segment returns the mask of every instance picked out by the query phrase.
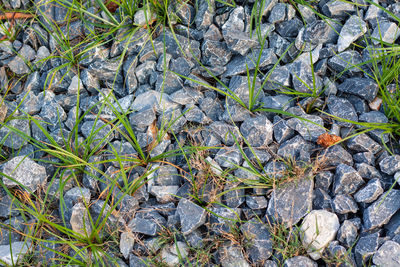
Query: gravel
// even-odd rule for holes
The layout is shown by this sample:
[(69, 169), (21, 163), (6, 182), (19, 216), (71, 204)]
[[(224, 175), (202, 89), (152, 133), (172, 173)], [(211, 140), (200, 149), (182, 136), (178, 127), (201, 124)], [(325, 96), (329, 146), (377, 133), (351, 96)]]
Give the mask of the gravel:
[[(18, 33), (12, 41), (5, 36), (0, 44), (0, 86), (8, 90), (0, 92), (0, 168), (2, 176), (0, 223), (16, 225), (22, 219), (29, 225), (37, 220), (17, 208), (15, 198), (24, 195), (33, 201), (45, 199), (47, 189), (51, 216), (63, 226), (84, 236), (94, 231), (90, 219), (104, 218), (103, 210), (113, 210), (103, 229), (115, 229), (117, 245), (110, 247), (111, 258), (125, 266), (150, 266), (156, 253), (166, 266), (195, 265), (196, 253), (206, 252), (209, 266), (329, 266), (328, 259), (342, 257), (346, 259), (344, 266), (362, 266), (370, 263), (379, 266), (400, 266), (400, 155), (398, 136), (376, 129), (360, 133), (363, 123), (397, 123), (390, 118), (380, 92), (382, 84), (374, 79), (371, 48), (399, 44), (400, 30), (398, 22), (368, 1), (347, 1), (325, 0), (312, 5), (328, 19), (317, 16), (308, 6), (275, 0), (255, 1), (240, 1), (233, 7), (212, 0), (181, 3), (169, 6), (168, 11), (174, 29), (154, 30), (151, 43), (147, 26), (138, 28), (130, 40), (126, 37), (133, 24), (143, 25), (157, 16), (141, 7), (131, 19), (124, 20), (125, 27), (96, 47), (87, 46), (85, 36), (97, 28), (77, 19), (66, 25), (67, 10), (60, 5), (46, 1), (35, 7), (40, 23), (18, 24)], [(301, 255), (280, 255), (272, 228), (279, 222), (289, 229), (301, 228), (304, 249)], [(17, 260), (15, 252), (22, 254), (30, 253), (21, 232), (4, 231), (0, 246), (0, 259), (9, 264)], [(60, 53), (57, 41), (47, 30), (54, 21), (58, 26), (83, 53), (79, 63), (70, 65)], [(7, 10), (28, 9), (32, 4), (28, 1), (10, 0), (3, 3)], [(375, 1), (399, 17), (399, 4), (392, 0)], [(324, 133), (334, 134), (344, 141), (327, 146), (319, 139)], [(52, 238), (44, 236), (27, 243), (47, 242), (54, 252), (61, 249)], [(42, 262), (58, 254), (34, 253)], [(83, 13), (88, 21), (101, 16), (104, 23), (108, 17), (102, 13), (93, 17)], [(252, 16), (252, 9), (260, 10), (259, 21)], [(259, 36), (254, 29), (255, 21), (261, 22)], [(121, 7), (115, 12), (116, 20), (120, 22)], [(123, 125), (117, 113), (126, 115)], [(266, 38), (262, 48), (259, 37)], [(382, 69), (382, 61), (375, 68)], [(388, 88), (396, 89), (394, 82)], [(41, 150), (44, 146), (54, 150)]]

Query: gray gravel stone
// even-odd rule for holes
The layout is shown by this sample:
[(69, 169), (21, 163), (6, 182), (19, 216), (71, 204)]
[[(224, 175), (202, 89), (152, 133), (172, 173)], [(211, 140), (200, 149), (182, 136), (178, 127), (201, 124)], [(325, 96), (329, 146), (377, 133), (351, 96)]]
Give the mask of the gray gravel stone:
[(24, 158), (24, 156), (17, 156), (6, 162), (2, 167), (2, 171), (5, 175), (10, 177), (16, 181), (13, 181), (3, 176), (3, 182), (7, 187), (11, 187), (16, 186), (20, 183), (31, 191), (34, 192), (41, 186), (46, 182), (47, 175), (45, 167), (38, 164), (29, 158), (28, 157)]
[(365, 183), (361, 176), (358, 173), (353, 167), (343, 164), (339, 164), (336, 169), (335, 175), (334, 178), (334, 183), (333, 192), (336, 194), (352, 194), (355, 192)]
[(238, 165), (241, 165), (242, 161), (243, 161), (242, 156), (237, 146), (233, 144), (233, 146), (224, 148), (219, 150), (214, 159), (221, 167), (229, 168), (233, 168)]
[(233, 220), (237, 220), (240, 219), (241, 211), (241, 209), (235, 209), (224, 207), (219, 206), (217, 207), (211, 207), (210, 209), (212, 213), (209, 213), (210, 219), (209, 218), (210, 223), (210, 227), (208, 228), (214, 232), (219, 235), (222, 234), (229, 232), (232, 226)]
[(92, 63), (89, 66), (88, 70), (92, 75), (96, 77), (100, 80), (107, 80), (111, 82), (123, 83), (121, 82), (123, 82), (122, 69), (118, 60), (113, 61), (97, 60)]
[(283, 267), (295, 267), (299, 266), (310, 267), (317, 267), (318, 265), (317, 263), (307, 257), (303, 256), (295, 256), (284, 261)]
[[(339, 98), (335, 96), (330, 96), (327, 101), (327, 105), (328, 107), (329, 113), (339, 118), (343, 118), (348, 120), (357, 122), (358, 121), (358, 117), (353, 105), (346, 99), (342, 98)], [(337, 124), (341, 126), (347, 127), (351, 127), (352, 124), (348, 122), (337, 121)]]
[(100, 145), (100, 146), (105, 145), (105, 142), (110, 141), (113, 139), (113, 133), (111, 130), (111, 125), (107, 124), (100, 120), (95, 121), (87, 121), (82, 124), (81, 131), (83, 135), (86, 139), (90, 137), (92, 142), (89, 142), (92, 149), (97, 146)]
[(212, 131), (218, 138), (221, 142), (228, 146), (231, 146), (235, 144), (235, 140), (232, 136), (232, 134), (237, 138), (239, 142), (243, 140), (240, 137), (239, 130), (237, 126), (233, 126), (224, 122), (220, 121), (215, 121), (217, 122), (214, 122), (209, 126)]
[(322, 188), (320, 189), (328, 190), (331, 184), (333, 179), (333, 175), (331, 172), (327, 171), (323, 171), (318, 173), (317, 174), (315, 177), (315, 188)]
[(333, 207), (335, 211), (335, 213), (340, 214), (355, 213), (358, 211), (358, 207), (357, 204), (351, 196), (347, 195), (336, 195), (334, 199), (333, 200)]
[(322, 8), (323, 13), (328, 16), (332, 18), (338, 18), (342, 19), (348, 16), (348, 14), (354, 12), (356, 9), (355, 5), (351, 3), (333, 0), (331, 0), (325, 4)]
[(238, 245), (224, 244), (218, 251), (220, 257), (221, 265), (223, 267), (250, 267), (250, 266), (245, 259), (241, 249)]
[(1, 125), (4, 126), (0, 128), (0, 143), (4, 146), (15, 149), (18, 149), (27, 144), (27, 140), (25, 138), (13, 131), (10, 131), (8, 127), (7, 126), (14, 128), (20, 131), (24, 134), (29, 137), (31, 136), (31, 133), (29, 125), (29, 120), (27, 119), (13, 119), (4, 124)]
[(373, 263), (379, 266), (400, 266), (400, 244), (390, 240), (388, 240), (382, 245), (374, 255), (373, 258)]
[[(238, 53), (243, 56), (247, 54), (249, 50), (255, 48), (258, 44), (259, 43), (255, 35), (252, 36), (254, 37), (250, 37), (250, 35), (251, 34), (240, 31), (235, 31), (229, 30), (231, 31), (223, 31), (223, 36), (227, 46), (231, 51)], [(230, 61), (228, 60), (229, 61), (224, 64), (222, 65), (225, 65)]]
[(381, 21), (376, 27), (373, 32), (371, 36), (373, 38), (372, 41), (375, 45), (379, 44), (380, 42), (381, 41), (392, 44), (396, 41), (396, 40), (400, 35), (400, 28), (395, 24), (397, 23), (386, 21)]
[(340, 37), (339, 35), (337, 46), (338, 44), (338, 52), (341, 52), (347, 48), (355, 41), (362, 36), (367, 32), (367, 25), (360, 17), (356, 15), (352, 15), (346, 22), (342, 28), (340, 32)]
[(381, 171), (389, 175), (393, 175), (394, 174), (398, 171), (400, 171), (400, 155), (396, 155), (392, 156), (388, 156), (382, 159), (379, 163), (379, 164)]
[[(205, 40), (202, 45), (202, 50), (203, 54), (202, 57), (203, 63), (210, 66), (219, 65), (226, 66), (224, 65), (228, 64), (232, 56), (232, 54), (229, 50), (226, 43), (217, 41)], [(232, 44), (233, 46), (234, 44), (234, 40), (230, 40)]]
[(377, 233), (367, 234), (361, 235), (356, 245), (354, 250), (355, 252), (355, 257), (357, 264), (357, 266), (361, 266), (365, 264), (376, 251), (378, 249), (379, 245), (379, 233), (375, 232)]
[(374, 154), (378, 153), (382, 148), (381, 146), (367, 135), (365, 134), (359, 134), (354, 137), (348, 139), (347, 144), (348, 148), (349, 148), (356, 152), (370, 152)]
[[(226, 65), (227, 69), (223, 76), (229, 77), (246, 73), (246, 64), (249, 71), (256, 69), (256, 63), (258, 62), (258, 58), (260, 53), (260, 49), (255, 49), (245, 56), (237, 56), (233, 57), (231, 61)], [(259, 62), (259, 68), (263, 68), (265, 67), (274, 65), (278, 60), (275, 54), (271, 48), (261, 50), (261, 56)]]
[(256, 116), (258, 117), (248, 119), (243, 122), (240, 128), (241, 133), (242, 133), (244, 138), (248, 141), (251, 147), (257, 147), (266, 146), (273, 141), (273, 126), (271, 122), (264, 116)]
[(128, 223), (128, 227), (132, 232), (139, 233), (151, 236), (156, 236), (159, 232), (161, 230), (161, 226), (159, 226), (155, 220), (149, 219), (138, 218), (134, 218)]
[(251, 245), (246, 252), (250, 254), (249, 255), (251, 260), (254, 264), (259, 264), (263, 262), (268, 259), (272, 255), (273, 247), (271, 236), (267, 228), (263, 224), (259, 223), (256, 219), (253, 219), (248, 222), (244, 223), (240, 228), (246, 239)]
[(328, 60), (328, 66), (332, 69), (338, 73), (342, 73), (342, 72), (346, 75), (351, 77), (352, 76), (356, 75), (362, 72), (363, 71), (358, 68), (360, 67), (354, 67), (359, 65), (364, 62), (360, 54), (356, 51), (350, 51), (348, 50), (337, 54)]
[(357, 238), (358, 234), (358, 229), (357, 227), (353, 222), (349, 220), (345, 220), (340, 227), (340, 228), (337, 234), (337, 240), (347, 247), (352, 247), (355, 242)]
[(381, 183), (379, 179), (375, 178), (375, 179), (370, 180), (366, 186), (357, 192), (354, 196), (355, 200), (358, 202), (366, 203), (370, 203), (374, 201), (383, 193), (383, 189)]
[(301, 136), (298, 135), (288, 140), (283, 143), (282, 143), (277, 152), (277, 155), (285, 159), (290, 158), (297, 160), (297, 161), (305, 163), (310, 161), (310, 153), (311, 147), (310, 143), (304, 140)]
[(186, 235), (189, 234), (205, 223), (206, 219), (206, 212), (203, 208), (192, 202), (184, 198), (179, 201), (177, 208), (177, 212), (179, 215), (182, 229), (182, 233)]
[(15, 56), (8, 64), (8, 66), (12, 72), (13, 72), (17, 75), (21, 75), (28, 74), (30, 71), (30, 69), (22, 58), (18, 56)]
[(381, 226), (389, 222), (390, 218), (400, 209), (400, 191), (393, 189), (383, 194), (365, 210), (363, 214), (363, 218), (364, 226), (366, 230), (371, 230)]
[(347, 79), (337, 87), (338, 90), (344, 92), (359, 96), (369, 102), (373, 101), (377, 95), (379, 89), (377, 84), (372, 80), (367, 78), (360, 78), (354, 77), (356, 78), (351, 78)]
[(307, 115), (302, 115), (301, 117), (307, 120), (311, 121), (312, 122), (305, 121), (298, 118), (292, 118), (286, 121), (287, 125), (298, 132), (306, 141), (311, 141), (316, 142), (318, 138), (321, 134), (325, 133), (325, 129), (323, 128), (324, 124), (322, 119), (318, 116), (312, 115), (305, 114)]
[(274, 116), (274, 124), (273, 129), (274, 137), (275, 141), (279, 143), (280, 144), (284, 142), (293, 137), (295, 133), (293, 129), (287, 125), (287, 122), (283, 119), (278, 116)]
[(281, 220), (288, 226), (295, 224), (303, 217), (312, 209), (313, 189), (313, 181), (306, 177), (302, 177), (301, 180), (293, 182), (288, 182), (280, 187), (274, 190), (271, 197), (268, 207), (267, 212), (268, 214), (277, 218)]

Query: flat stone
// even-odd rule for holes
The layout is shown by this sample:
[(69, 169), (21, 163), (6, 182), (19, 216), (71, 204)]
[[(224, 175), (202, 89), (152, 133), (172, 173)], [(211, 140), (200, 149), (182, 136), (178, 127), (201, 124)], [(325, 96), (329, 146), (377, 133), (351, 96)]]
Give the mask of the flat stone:
[(321, 255), (325, 248), (331, 241), (335, 239), (338, 230), (340, 226), (338, 218), (336, 214), (329, 212), (325, 210), (313, 210), (305, 217), (302, 224), (300, 229), (305, 233), (302, 237), (302, 242), (304, 246), (308, 248), (308, 253), (312, 259), (317, 260), (321, 258)]
[(367, 25), (359, 16), (353, 15), (346, 21), (340, 32), (340, 37), (339, 35), (337, 46), (338, 44), (338, 52), (341, 52), (347, 48), (355, 41), (362, 36), (367, 32)]
[(377, 83), (371, 79), (354, 77), (356, 78), (351, 78), (347, 79), (337, 87), (338, 90), (347, 93), (351, 94), (356, 95), (368, 101), (369, 102), (373, 101), (377, 95), (379, 89)]
[(390, 240), (388, 240), (382, 245), (374, 255), (373, 258), (373, 263), (379, 266), (399, 266), (400, 264), (400, 244)]
[(334, 199), (333, 200), (333, 207), (335, 211), (335, 213), (340, 214), (355, 213), (358, 211), (358, 207), (357, 204), (351, 196), (347, 195), (336, 195)]
[(45, 184), (47, 176), (45, 167), (38, 164), (29, 158), (28, 157), (24, 158), (24, 156), (17, 156), (8, 161), (3, 165), (2, 170), (3, 174), (8, 176), (15, 180), (15, 181), (3, 177), (3, 182), (6, 186), (11, 187), (19, 185), (19, 183), (30, 190), (30, 191), (34, 192), (41, 186)]
[(268, 214), (275, 217), (283, 222), (288, 226), (294, 225), (312, 209), (313, 189), (313, 181), (306, 177), (302, 177), (299, 181), (288, 182), (282, 185), (281, 187), (274, 190), (270, 199), (267, 211)]
[(267, 228), (263, 224), (259, 223), (256, 219), (253, 219), (248, 222), (244, 223), (240, 228), (246, 239), (251, 245), (246, 252), (249, 254), (251, 261), (255, 264), (261, 263), (268, 259), (272, 255), (273, 247), (271, 236)]
[(271, 122), (264, 116), (258, 116), (256, 117), (247, 119), (241, 124), (240, 130), (244, 137), (248, 142), (251, 147), (257, 147), (266, 146), (273, 141), (273, 126)]
[[(386, 117), (384, 113), (377, 111), (371, 111), (361, 114), (359, 117), (359, 121), (361, 122), (382, 123), (388, 123), (389, 121), (387, 117)], [(376, 129), (368, 132), (367, 134), (377, 142), (381, 144), (383, 143), (387, 143), (389, 140), (389, 134), (380, 129)]]
[(356, 166), (356, 168), (359, 174), (365, 179), (372, 179), (376, 178), (381, 179), (382, 177), (381, 173), (374, 167), (365, 163), (357, 163)]
[[(327, 101), (327, 105), (328, 107), (329, 113), (335, 116), (336, 117), (346, 119), (348, 120), (357, 122), (358, 121), (358, 117), (356, 111), (354, 107), (348, 100), (343, 98), (339, 98), (335, 96), (330, 96)], [(337, 120), (337, 124), (341, 126), (347, 127), (351, 127), (352, 124), (348, 122), (338, 121)]]
[(383, 189), (381, 183), (379, 179), (375, 178), (375, 179), (370, 180), (366, 186), (357, 192), (354, 196), (355, 200), (358, 202), (366, 203), (370, 203), (374, 201), (383, 193)]
[(283, 262), (283, 267), (295, 267), (299, 266), (310, 267), (317, 267), (318, 265), (318, 264), (307, 257), (303, 256), (296, 256), (285, 260), (284, 264)]
[(133, 218), (128, 224), (128, 228), (133, 232), (143, 234), (150, 236), (156, 236), (159, 232), (161, 230), (161, 226), (158, 225), (156, 221), (151, 219)]
[(383, 194), (364, 211), (363, 218), (364, 226), (366, 230), (371, 230), (381, 226), (389, 222), (390, 218), (400, 209), (400, 191), (393, 189)]
[(339, 164), (336, 168), (336, 170), (334, 178), (334, 183), (333, 190), (334, 194), (351, 194), (355, 192), (365, 183), (361, 176), (358, 173), (353, 167), (343, 164)]
[(400, 35), (400, 28), (395, 24), (397, 23), (386, 21), (381, 21), (376, 27), (371, 35), (372, 41), (375, 45), (380, 44), (380, 41), (391, 44), (393, 44)]
[(177, 213), (179, 214), (182, 230), (181, 228), (182, 233), (186, 235), (189, 234), (205, 223), (206, 219), (206, 212), (203, 208), (192, 202), (184, 198), (182, 198), (179, 202), (177, 208)]

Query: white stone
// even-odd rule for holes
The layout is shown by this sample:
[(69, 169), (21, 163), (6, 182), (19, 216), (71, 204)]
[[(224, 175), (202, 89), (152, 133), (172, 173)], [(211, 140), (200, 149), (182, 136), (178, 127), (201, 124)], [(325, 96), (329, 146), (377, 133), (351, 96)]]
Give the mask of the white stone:
[(396, 242), (389, 240), (384, 243), (374, 255), (373, 258), (373, 263), (379, 266), (384, 267), (393, 267), (400, 266), (400, 245)]
[[(142, 9), (136, 12), (134, 16), (134, 23), (142, 26), (148, 23), (149, 23), (156, 18), (155, 14), (152, 12), (147, 8), (145, 9), (147, 10)], [(145, 13), (146, 12), (148, 13)]]
[(305, 217), (300, 229), (304, 232), (304, 236), (302, 238), (303, 245), (308, 248), (309, 255), (312, 259), (317, 260), (321, 258), (321, 255), (326, 246), (333, 240), (334, 240), (337, 232), (340, 226), (338, 218), (336, 214), (329, 212), (325, 210), (313, 210)]
[(28, 252), (31, 245), (30, 242), (15, 242), (10, 245), (1, 245), (0, 248), (0, 260), (5, 263), (11, 266), (17, 266), (18, 261), (22, 259), (24, 255)]
[(83, 85), (81, 79), (76, 75), (71, 79), (71, 82), (68, 88), (68, 94), (77, 94), (81, 89), (82, 91)]
[(337, 44), (338, 46), (338, 52), (342, 52), (343, 51), (347, 48), (355, 41), (360, 37), (365, 34), (367, 30), (367, 26), (366, 24), (359, 16), (353, 15), (346, 22), (340, 32), (340, 36), (339, 36)]
[(134, 235), (130, 232), (123, 232), (122, 234), (121, 232), (120, 245), (120, 251), (126, 260), (129, 256), (131, 251), (132, 251), (135, 241)]
[(164, 248), (161, 253), (162, 258), (165, 263), (169, 266), (178, 266), (180, 263), (180, 256), (183, 260), (187, 257), (189, 250), (188, 246), (184, 243), (179, 241), (177, 243), (170, 246)]

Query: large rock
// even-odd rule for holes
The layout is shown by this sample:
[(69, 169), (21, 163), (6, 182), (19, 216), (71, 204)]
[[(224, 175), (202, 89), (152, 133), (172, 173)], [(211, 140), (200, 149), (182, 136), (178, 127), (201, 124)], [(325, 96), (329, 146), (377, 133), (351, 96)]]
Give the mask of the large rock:
[(46, 181), (47, 176), (45, 167), (38, 164), (29, 158), (22, 156), (18, 156), (13, 158), (4, 164), (2, 171), (7, 177), (3, 177), (3, 182), (6, 186), (11, 187), (16, 186), (20, 184), (27, 188), (33, 192), (37, 190), (39, 186), (43, 186)]
[(307, 177), (302, 177), (301, 180), (288, 182), (275, 189), (272, 194), (267, 211), (268, 214), (275, 217), (283, 222), (288, 226), (294, 225), (312, 209), (313, 189), (313, 181)]
[(335, 239), (336, 234), (340, 226), (338, 218), (336, 214), (329, 212), (325, 210), (313, 210), (305, 217), (301, 226), (301, 230), (304, 231), (304, 235), (302, 239), (303, 244), (308, 248), (308, 252), (311, 258), (315, 260), (321, 258), (321, 254), (325, 248), (331, 241)]

